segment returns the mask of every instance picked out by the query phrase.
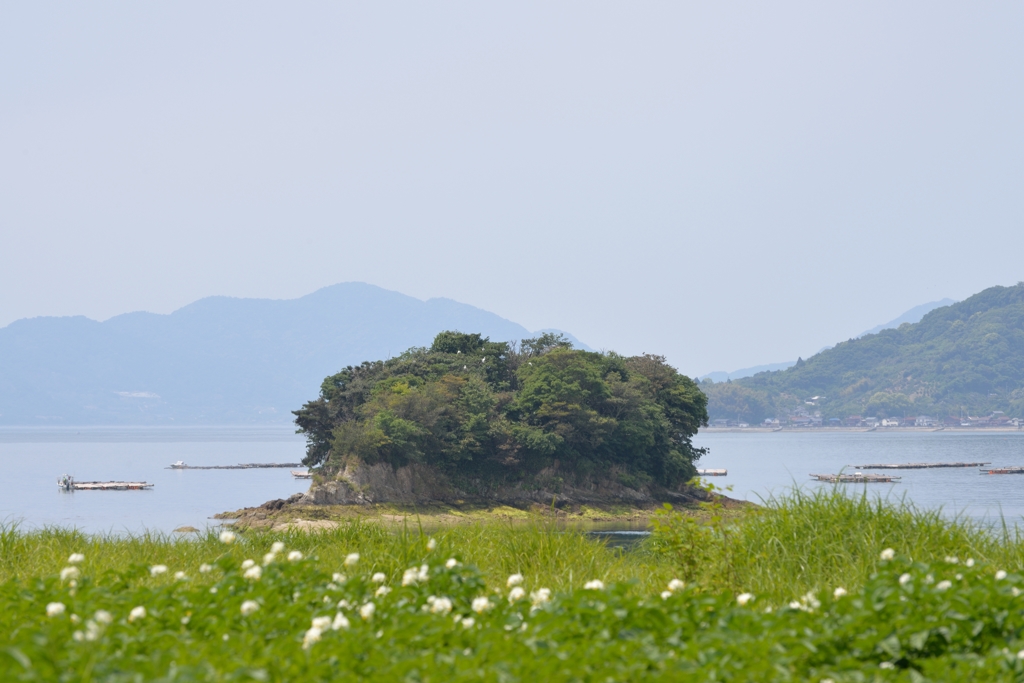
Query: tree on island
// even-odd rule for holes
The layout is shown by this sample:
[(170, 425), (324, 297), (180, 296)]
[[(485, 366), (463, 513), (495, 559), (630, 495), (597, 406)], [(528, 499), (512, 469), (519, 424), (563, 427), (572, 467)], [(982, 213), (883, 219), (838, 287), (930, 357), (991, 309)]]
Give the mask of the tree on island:
[(705, 452), (690, 441), (700, 426), (707, 424), (707, 400), (696, 383), (667, 364), (664, 357), (646, 354), (632, 357), (575, 350), (563, 336), (547, 334), (520, 342), (493, 342), (481, 335), (447, 331), (438, 334), (430, 348), (412, 348), (396, 358), (353, 365), (323, 380), (319, 397), (294, 412), (299, 431), (308, 438), (306, 464), (330, 475), (361, 464), (387, 463), (396, 468), (412, 464), (426, 465), (456, 480), (510, 483), (526, 481), (543, 471), (598, 480), (614, 472), (620, 482), (630, 486), (655, 485), (672, 489), (695, 476), (694, 462)]

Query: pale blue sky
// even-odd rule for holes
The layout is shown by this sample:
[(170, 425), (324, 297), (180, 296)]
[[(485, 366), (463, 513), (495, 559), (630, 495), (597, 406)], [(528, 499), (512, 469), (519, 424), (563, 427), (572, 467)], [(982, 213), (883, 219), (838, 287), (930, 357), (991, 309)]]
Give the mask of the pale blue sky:
[(339, 281), (365, 281), (422, 298), (444, 296), (485, 308), (531, 328), (562, 327), (597, 348), (664, 353), (684, 371), (694, 373), (792, 359), (891, 319), (916, 304), (1024, 280), (1024, 5), (1017, 3), (889, 2), (668, 3), (556, 2), (514, 3), (5, 3), (0, 15), (0, 326), (27, 316), (83, 314), (100, 319), (133, 309), (167, 312), (209, 294), (290, 298)]

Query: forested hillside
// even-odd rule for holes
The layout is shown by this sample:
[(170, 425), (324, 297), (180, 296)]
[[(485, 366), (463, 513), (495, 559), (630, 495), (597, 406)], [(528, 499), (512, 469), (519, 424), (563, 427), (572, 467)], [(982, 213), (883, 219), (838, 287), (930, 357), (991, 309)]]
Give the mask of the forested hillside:
[(921, 321), (840, 343), (784, 371), (763, 373), (728, 383), (701, 383), (701, 389), (708, 395), (710, 417), (758, 422), (769, 417), (780, 417), (803, 407), (819, 411), (824, 418), (845, 418), (853, 414), (882, 417), (927, 414), (937, 416), (958, 415), (961, 409), (971, 415), (987, 415), (996, 410), (1014, 417), (1024, 416), (1024, 282), (1011, 287), (992, 287), (963, 301), (928, 313)]
[(383, 462), (395, 468), (422, 464), (459, 482), (508, 483), (528, 481), (556, 490), (560, 480), (600, 480), (613, 477), (626, 487), (682, 485), (695, 474), (693, 463), (703, 451), (692, 446), (690, 439), (707, 419), (706, 399), (695, 383), (654, 355), (630, 357), (574, 350), (564, 337), (548, 334), (516, 344), (490, 341), (478, 334), (440, 333), (429, 348), (414, 348), (395, 358), (350, 367), (324, 380), (319, 397), (296, 412), (296, 423), (308, 438), (307, 465), (317, 467), (327, 476)]

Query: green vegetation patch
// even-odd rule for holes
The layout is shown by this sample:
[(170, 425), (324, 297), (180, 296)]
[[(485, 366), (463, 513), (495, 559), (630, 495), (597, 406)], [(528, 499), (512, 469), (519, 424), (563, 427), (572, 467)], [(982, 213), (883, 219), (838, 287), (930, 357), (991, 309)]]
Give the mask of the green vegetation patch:
[(695, 383), (654, 355), (630, 357), (574, 350), (562, 337), (547, 335), (517, 344), (490, 341), (477, 334), (442, 332), (429, 348), (411, 349), (397, 358), (350, 367), (324, 380), (319, 398), (295, 412), (297, 425), (309, 440), (305, 464), (318, 469), (319, 482), (364, 465), (385, 463), (395, 468), (424, 464), (466, 495), (486, 497), (500, 487), (514, 485), (526, 492), (543, 490), (560, 493), (564, 487), (596, 480), (632, 489), (681, 486), (695, 475), (694, 462), (704, 451), (691, 445), (691, 437), (707, 421), (706, 399)]
[(766, 372), (731, 382), (720, 383), (702, 382), (701, 387), (708, 397), (711, 418), (732, 419), (752, 423), (788, 414), (792, 410), (806, 407), (805, 401), (812, 399), (825, 418), (845, 418), (855, 415), (883, 418), (926, 414), (934, 417), (961, 416), (961, 408), (971, 415), (984, 416), (998, 410), (1011, 417), (1024, 417), (1024, 282), (1014, 287), (991, 287), (961, 302), (931, 311), (920, 321), (841, 343), (783, 371)]
[(776, 500), (736, 521), (710, 514), (702, 524), (671, 510), (662, 513), (654, 539), (624, 553), (586, 536), (540, 523), (527, 527), (504, 524), (456, 526), (428, 534), (414, 526), (390, 527), (358, 521), (317, 533), (209, 533), (188, 541), (158, 537), (99, 537), (52, 529), (29, 533), (0, 529), (0, 679), (36, 681), (447, 680), (990, 681), (1024, 681), (1024, 576), (1020, 575), (1022, 539), (1007, 530), (997, 534), (905, 506), (822, 493)]

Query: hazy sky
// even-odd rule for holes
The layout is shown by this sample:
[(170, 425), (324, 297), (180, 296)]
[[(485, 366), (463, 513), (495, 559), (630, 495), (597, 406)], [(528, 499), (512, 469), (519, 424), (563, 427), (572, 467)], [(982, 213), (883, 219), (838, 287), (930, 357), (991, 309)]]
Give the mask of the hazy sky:
[(4, 2), (0, 12), (0, 325), (28, 316), (83, 314), (100, 320), (130, 310), (167, 312), (208, 294), (289, 299), (340, 281), (365, 281), (422, 298), (445, 296), (488, 309), (533, 329), (558, 326), (597, 348), (664, 353), (684, 371), (695, 373), (791, 359), (861, 332), (918, 304), (1024, 280), (1024, 4), (1007, 2), (689, 3), (560, 2), (514, 3)]

